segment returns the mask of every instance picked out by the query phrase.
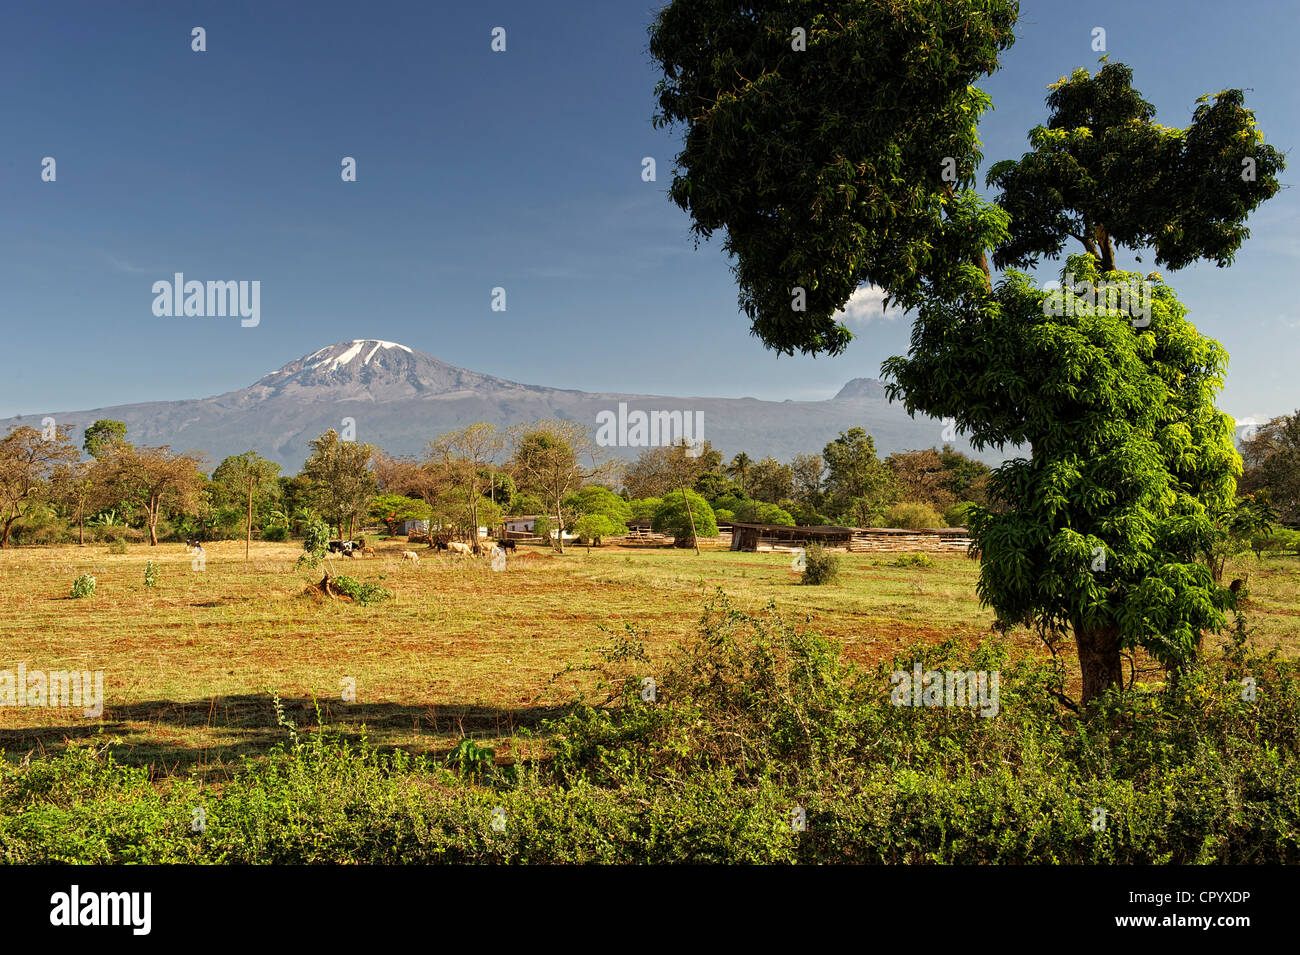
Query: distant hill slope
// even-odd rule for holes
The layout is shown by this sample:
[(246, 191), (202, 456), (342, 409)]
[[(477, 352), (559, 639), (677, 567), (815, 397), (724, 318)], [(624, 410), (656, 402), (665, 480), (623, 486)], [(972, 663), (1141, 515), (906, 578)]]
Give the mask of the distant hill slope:
[[(343, 418), (355, 418), (356, 439), (375, 444), (394, 454), (418, 453), (438, 434), (482, 420), (504, 427), (551, 416), (597, 426), (597, 415), (626, 403), (629, 410), (703, 412), (703, 436), (728, 457), (742, 450), (756, 459), (770, 454), (784, 461), (801, 452), (818, 452), (841, 431), (859, 425), (874, 436), (879, 453), (941, 445), (942, 424), (931, 419), (910, 419), (900, 405), (887, 403), (880, 381), (854, 378), (832, 400), (775, 402), (746, 398), (682, 397), (585, 392), (522, 384), (450, 365), (434, 357), (396, 343), (365, 339), (335, 343), (282, 366), (246, 388), (202, 399), (132, 404), (77, 411), (47, 412), (61, 424), (74, 424), (78, 445), (85, 427), (101, 417), (125, 421), (131, 442), (205, 452), (212, 466), (228, 455), (254, 449), (294, 474), (307, 456), (309, 441), (330, 428), (340, 429)], [(0, 433), (19, 423), (40, 427), (41, 414), (0, 420)], [(621, 457), (635, 457), (640, 447), (609, 448)], [(981, 458), (995, 464), (1002, 456), (984, 453)], [(964, 441), (953, 446), (970, 452)]]

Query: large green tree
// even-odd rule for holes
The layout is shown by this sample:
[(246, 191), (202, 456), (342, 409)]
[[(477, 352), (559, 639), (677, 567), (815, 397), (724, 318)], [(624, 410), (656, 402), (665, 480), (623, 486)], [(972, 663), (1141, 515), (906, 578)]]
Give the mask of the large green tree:
[(370, 503), (377, 489), (377, 482), (370, 465), (377, 449), (373, 445), (341, 440), (335, 430), (331, 429), (310, 443), (312, 453), (305, 463), (301, 473), (310, 481), (312, 502), (318, 512), (333, 526), (341, 539), (346, 526), (351, 537), (351, 527), (368, 513)]
[[(994, 301), (973, 314), (961, 308), (927, 308), (908, 358), (891, 359), (887, 367), (908, 404), (954, 418), (976, 448), (1025, 446), (1032, 452), (1004, 463), (994, 474), (990, 492), (1007, 507), (1000, 513), (977, 507), (969, 522), (974, 547), (982, 559), (979, 594), (1006, 622), (1032, 621), (1049, 641), (1069, 633), (1076, 641), (1086, 701), (1122, 682), (1121, 651), (1142, 646), (1172, 669), (1192, 658), (1204, 630), (1221, 627), (1228, 591), (1216, 586), (1201, 556), (1212, 543), (1215, 510), (1231, 506), (1239, 462), (1232, 445), (1231, 420), (1212, 406), (1226, 367), (1226, 353), (1186, 321), (1186, 310), (1168, 286), (1155, 284), (1150, 324), (1136, 334), (1130, 314), (1116, 308), (1093, 308), (1072, 290), (1072, 315), (1044, 315), (1048, 293), (1015, 272), (999, 283)], [(1070, 258), (1067, 268), (1088, 283), (1100, 280), (1096, 260), (1087, 254)]]
[(829, 509), (841, 520), (860, 526), (871, 526), (889, 505), (898, 500), (899, 491), (892, 472), (878, 457), (873, 438), (860, 427), (853, 427), (826, 445), (823, 452), (827, 473), (825, 485), (829, 495)]
[[(972, 83), (993, 70), (1011, 39), (1019, 4), (994, 0), (673, 0), (653, 23), (650, 49), (662, 68), (658, 121), (686, 129), (669, 196), (691, 214), (697, 237), (725, 230), (743, 306), (759, 339), (778, 352), (838, 353), (851, 337), (836, 313), (867, 282), (916, 315), (909, 355), (886, 363), (891, 398), (905, 398), (909, 411), (951, 418), (976, 447), (1025, 448), (1030, 456), (1005, 465), (991, 488), (999, 514), (972, 521), (975, 547), (984, 557), (980, 594), (1004, 616), (1026, 616), (1048, 630), (1069, 629), (1076, 638), (1086, 701), (1120, 682), (1121, 650), (1141, 645), (1176, 667), (1195, 652), (1201, 630), (1219, 624), (1224, 597), (1195, 555), (1237, 463), (1212, 401), (1223, 372), (1223, 352), (1188, 326), (1175, 296), (1156, 276), (1150, 315), (1043, 315), (1060, 304), (1091, 306), (1098, 284), (1142, 278), (1109, 269), (1122, 246), (1175, 270), (1201, 258), (1227, 265), (1246, 234), (1245, 218), (1277, 189), (1282, 157), (1265, 143), (1239, 90), (1204, 97), (1186, 131), (1160, 126), (1121, 64), (1076, 73), (1052, 86), (1047, 124), (1031, 133), (1032, 153), (990, 171), (998, 203), (976, 194), (979, 115), (992, 104)], [(1062, 272), (1092, 285), (1060, 292), (1053, 303), (1024, 276), (1012, 272), (994, 282), (989, 266), (1017, 266), (1059, 254), (1073, 237), (1087, 254)], [(1076, 562), (1098, 546), (1116, 555), (1104, 572)], [(1051, 584), (1027, 582), (1032, 568), (1050, 569)]]

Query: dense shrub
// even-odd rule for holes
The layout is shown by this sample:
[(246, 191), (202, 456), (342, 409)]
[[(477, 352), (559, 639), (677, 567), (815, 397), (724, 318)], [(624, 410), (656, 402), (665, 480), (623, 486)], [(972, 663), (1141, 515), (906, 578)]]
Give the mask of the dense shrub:
[(918, 568), (922, 569), (929, 568), (934, 566), (934, 559), (925, 553), (914, 553), (912, 554), (903, 554), (888, 562), (889, 566), (904, 568)]
[(914, 502), (900, 502), (886, 509), (881, 520), (881, 526), (909, 529), (926, 529), (944, 526), (944, 521), (933, 508), (926, 504)]
[(807, 547), (803, 556), (804, 568), (801, 583), (809, 585), (822, 585), (832, 582), (837, 577), (839, 570), (839, 559), (837, 555), (826, 549), (819, 543), (812, 543)]
[(83, 574), (75, 578), (69, 595), (74, 599), (76, 599), (93, 596), (96, 590), (96, 577), (89, 575)]
[(66, 522), (58, 518), (46, 514), (44, 515), (25, 515), (14, 522), (11, 529), (10, 539), (12, 543), (19, 545), (47, 545), (63, 543), (72, 539), (72, 534)]
[(943, 523), (951, 527), (966, 527), (971, 513), (978, 505), (970, 501), (960, 501), (947, 508), (943, 514)]
[(286, 542), (289, 538), (289, 530), (287, 526), (281, 525), (272, 525), (263, 529), (261, 533), (261, 540), (267, 542)]
[(685, 501), (681, 491), (666, 494), (655, 513), (651, 527), (657, 532), (673, 536), (677, 546), (692, 546), (695, 542), (692, 536), (692, 516), (695, 534), (702, 538), (717, 537), (718, 531), (714, 511), (707, 501), (697, 493), (687, 490)]
[(374, 583), (359, 581), (349, 576), (339, 575), (329, 578), (332, 585), (361, 605), (365, 605), (391, 598), (393, 593)]

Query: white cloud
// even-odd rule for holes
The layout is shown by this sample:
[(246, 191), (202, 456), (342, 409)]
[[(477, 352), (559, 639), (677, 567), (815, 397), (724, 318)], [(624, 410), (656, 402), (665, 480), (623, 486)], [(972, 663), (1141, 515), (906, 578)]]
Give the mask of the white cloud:
[(872, 285), (859, 287), (851, 296), (843, 309), (835, 317), (847, 323), (864, 325), (881, 320), (892, 321), (904, 315), (904, 311), (891, 303), (888, 311), (884, 307), (885, 290)]

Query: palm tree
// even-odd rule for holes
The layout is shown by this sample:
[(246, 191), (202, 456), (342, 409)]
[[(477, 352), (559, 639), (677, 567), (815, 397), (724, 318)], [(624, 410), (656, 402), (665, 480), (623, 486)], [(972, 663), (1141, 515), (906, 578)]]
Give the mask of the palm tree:
[(726, 469), (728, 475), (737, 479), (742, 492), (747, 494), (746, 477), (748, 470), (753, 463), (752, 459), (744, 452), (739, 452), (732, 460)]

